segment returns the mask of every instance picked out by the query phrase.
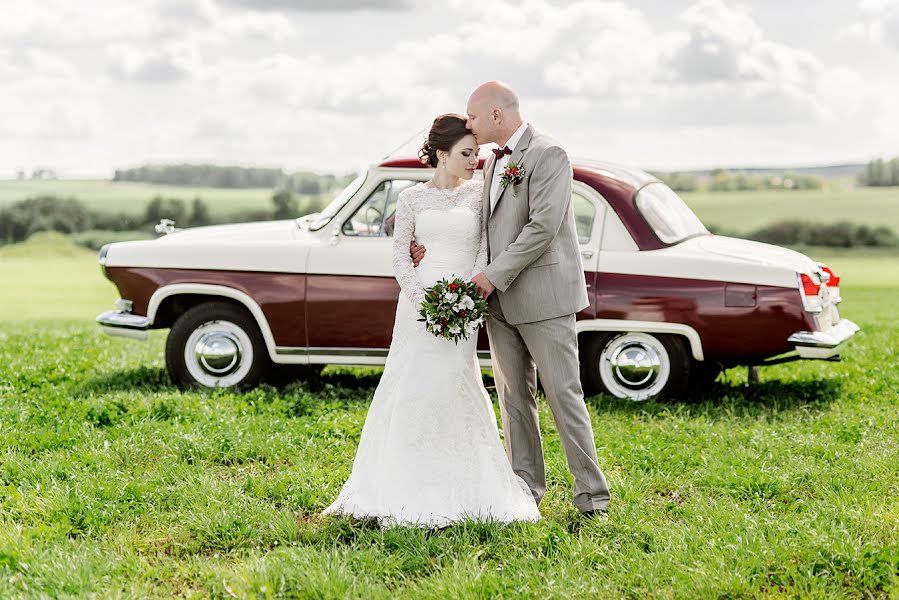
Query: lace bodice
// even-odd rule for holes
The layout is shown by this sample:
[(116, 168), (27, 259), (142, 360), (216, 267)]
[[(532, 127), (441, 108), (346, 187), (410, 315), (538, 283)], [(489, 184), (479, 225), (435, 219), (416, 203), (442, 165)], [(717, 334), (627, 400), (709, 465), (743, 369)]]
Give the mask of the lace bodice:
[[(456, 276), (469, 279), (483, 270), (487, 264), (486, 230), (481, 213), (483, 182), (471, 180), (452, 190), (443, 190), (419, 184), (401, 192), (398, 199), (394, 226), (393, 255), (394, 274), (403, 292), (414, 306), (418, 307), (424, 299), (424, 289), (444, 277)], [(410, 255), (410, 241), (426, 245), (426, 255), (418, 267), (414, 268)]]

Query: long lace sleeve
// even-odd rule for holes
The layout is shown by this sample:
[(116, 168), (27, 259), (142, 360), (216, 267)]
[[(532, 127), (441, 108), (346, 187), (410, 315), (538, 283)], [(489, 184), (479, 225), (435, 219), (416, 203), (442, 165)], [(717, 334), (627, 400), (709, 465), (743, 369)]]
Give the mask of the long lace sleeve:
[(409, 202), (409, 194), (404, 190), (399, 196), (395, 213), (395, 217), (393, 237), (393, 265), (395, 276), (403, 292), (416, 308), (424, 301), (424, 290), (415, 272), (413, 263), (410, 254), (410, 244), (414, 235), (414, 212)]
[(478, 187), (478, 192), (476, 197), (477, 201), (474, 206), (478, 207), (476, 211), (479, 216), (481, 228), (480, 241), (476, 258), (471, 275), (471, 278), (484, 271), (488, 263), (487, 228), (487, 216), (483, 214), (480, 189)]

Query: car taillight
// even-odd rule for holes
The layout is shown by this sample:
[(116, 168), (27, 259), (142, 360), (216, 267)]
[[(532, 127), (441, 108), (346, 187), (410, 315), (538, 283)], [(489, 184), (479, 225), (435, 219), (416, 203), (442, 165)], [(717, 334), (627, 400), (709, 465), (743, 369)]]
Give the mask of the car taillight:
[(826, 284), (829, 287), (839, 287), (840, 278), (835, 274), (831, 268), (825, 265), (820, 266), (824, 272), (828, 273), (830, 277)]
[(804, 295), (809, 296), (816, 296), (819, 294), (821, 286), (812, 279), (809, 275), (802, 273), (800, 276), (801, 283)]
[(798, 273), (798, 285), (804, 310), (808, 312), (819, 313), (822, 309), (822, 300), (820, 295), (821, 287), (821, 283), (811, 275), (804, 273)]

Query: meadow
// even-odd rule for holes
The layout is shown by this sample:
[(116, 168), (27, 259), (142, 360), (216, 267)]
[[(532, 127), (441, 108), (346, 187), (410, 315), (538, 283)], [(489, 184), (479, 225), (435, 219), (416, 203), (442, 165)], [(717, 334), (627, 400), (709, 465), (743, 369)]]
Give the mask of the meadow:
[(380, 529), (371, 523), (318, 516), (348, 475), (378, 370), (328, 368), (275, 387), (268, 384), (247, 392), (183, 392), (171, 386), (163, 367), (164, 332), (153, 332), (146, 344), (105, 337), (96, 330), (92, 316), (110, 308), (117, 292), (100, 274), (95, 255), (58, 242), (0, 249), (0, 503), (0, 597), (172, 597), (445, 598), (449, 597), (804, 598), (899, 598), (899, 375), (895, 366), (899, 343), (899, 273), (896, 256), (880, 253), (816, 251), (844, 277), (842, 313), (863, 327), (840, 363), (806, 362), (763, 368), (760, 383), (748, 385), (745, 369), (730, 369), (709, 391), (681, 401), (632, 403), (604, 396), (588, 398), (601, 465), (610, 481), (613, 502), (607, 519), (582, 519), (570, 503), (571, 481), (547, 405), (539, 401), (549, 486), (538, 524), (462, 524), (438, 531), (409, 528)]
[(845, 221), (861, 225), (875, 226), (885, 226), (899, 234), (899, 187), (876, 188), (852, 187), (848, 182), (832, 181), (822, 190), (776, 190), (733, 192), (703, 192), (680, 193), (684, 200), (707, 226), (718, 226), (729, 232), (747, 233), (774, 222), (784, 220), (802, 220), (828, 224)]

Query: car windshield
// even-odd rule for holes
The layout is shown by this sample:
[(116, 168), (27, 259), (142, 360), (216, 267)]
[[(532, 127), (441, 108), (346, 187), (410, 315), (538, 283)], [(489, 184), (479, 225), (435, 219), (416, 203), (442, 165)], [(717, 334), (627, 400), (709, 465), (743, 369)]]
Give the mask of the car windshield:
[(637, 193), (636, 200), (636, 207), (662, 242), (668, 244), (674, 244), (699, 235), (708, 234), (708, 231), (699, 219), (677, 194), (666, 185), (657, 181), (646, 186)]
[(309, 228), (314, 231), (322, 228), (339, 212), (355, 193), (360, 189), (366, 178), (366, 173), (362, 172), (339, 194), (325, 208), (322, 212), (318, 214), (310, 224)]

